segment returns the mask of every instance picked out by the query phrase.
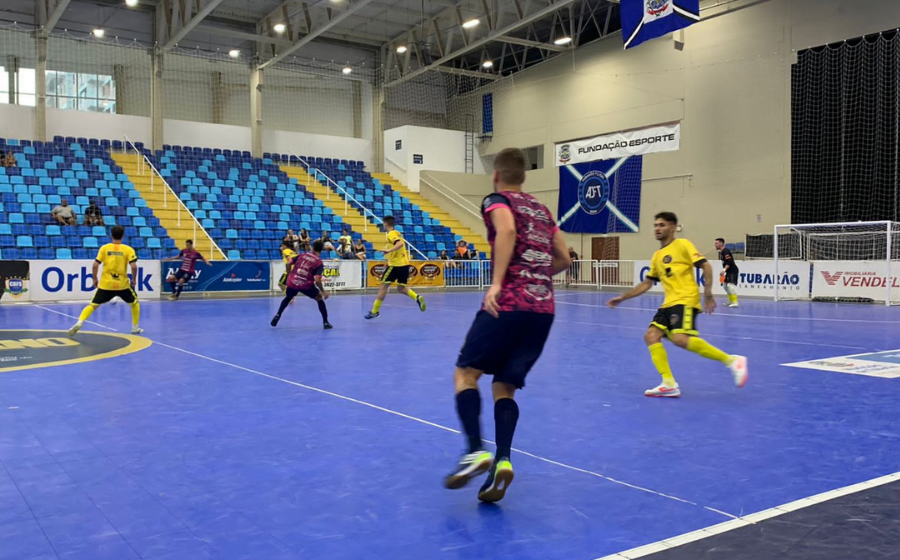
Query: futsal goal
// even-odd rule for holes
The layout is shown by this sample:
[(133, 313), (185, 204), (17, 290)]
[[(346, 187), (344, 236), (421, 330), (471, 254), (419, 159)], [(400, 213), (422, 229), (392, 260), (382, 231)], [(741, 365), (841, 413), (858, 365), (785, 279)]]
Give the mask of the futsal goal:
[[(900, 262), (895, 262), (900, 255), (900, 222), (882, 221), (859, 222), (775, 225), (772, 243), (775, 271), (775, 300), (802, 300), (869, 303), (882, 302), (888, 305), (900, 304)], [(798, 285), (808, 280), (808, 286)]]

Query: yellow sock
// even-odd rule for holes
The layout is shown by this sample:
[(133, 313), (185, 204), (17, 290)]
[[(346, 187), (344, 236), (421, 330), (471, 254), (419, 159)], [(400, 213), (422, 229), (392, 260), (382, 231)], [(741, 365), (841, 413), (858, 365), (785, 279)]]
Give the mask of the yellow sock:
[(97, 307), (92, 303), (85, 307), (81, 313), (79, 317), (79, 322), (83, 322), (87, 320), (93, 313)]
[(736, 303), (737, 303), (738, 300), (737, 295), (733, 294), (730, 294), (728, 297), (729, 302), (733, 304)]
[(382, 300), (376, 299), (374, 303), (373, 308), (372, 310), (373, 314), (378, 313), (382, 304)]
[(419, 297), (418, 296), (416, 292), (412, 289), (411, 288), (407, 288), (407, 295), (411, 298), (415, 300)]
[(140, 304), (136, 301), (131, 305), (131, 309), (133, 324), (136, 328), (139, 324), (140, 312)]
[(689, 341), (687, 347), (688, 350), (698, 354), (703, 357), (720, 362), (726, 365), (730, 364), (732, 360), (731, 356), (719, 349), (713, 346), (704, 340), (693, 336)]
[(662, 343), (656, 343), (648, 347), (653, 363), (662, 377), (663, 383), (670, 387), (676, 387), (676, 382), (671, 372), (666, 350)]

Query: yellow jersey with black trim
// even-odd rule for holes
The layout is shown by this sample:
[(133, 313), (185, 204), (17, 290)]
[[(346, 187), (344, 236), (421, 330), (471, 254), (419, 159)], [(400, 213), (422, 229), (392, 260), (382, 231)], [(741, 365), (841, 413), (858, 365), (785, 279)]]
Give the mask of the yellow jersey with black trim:
[(679, 305), (683, 305), (693, 308), (700, 308), (700, 293), (694, 270), (702, 265), (707, 260), (691, 242), (685, 239), (675, 239), (668, 245), (656, 251), (652, 257), (649, 278), (661, 282), (665, 293), (663, 308)]
[(406, 244), (401, 233), (396, 230), (392, 230), (386, 234), (387, 245), (385, 249), (389, 249), (393, 248), (397, 241), (403, 241), (403, 247), (391, 253), (387, 254), (388, 266), (408, 266), (410, 262)]
[(298, 253), (297, 253), (291, 249), (286, 248), (282, 250), (282, 255), (283, 261), (286, 266), (290, 266), (294, 258), (298, 256)]
[(129, 289), (131, 285), (128, 275), (129, 265), (138, 260), (134, 249), (127, 245), (119, 243), (110, 243), (103, 245), (99, 250), (95, 260), (102, 265), (102, 272), (98, 287), (103, 290), (118, 291)]

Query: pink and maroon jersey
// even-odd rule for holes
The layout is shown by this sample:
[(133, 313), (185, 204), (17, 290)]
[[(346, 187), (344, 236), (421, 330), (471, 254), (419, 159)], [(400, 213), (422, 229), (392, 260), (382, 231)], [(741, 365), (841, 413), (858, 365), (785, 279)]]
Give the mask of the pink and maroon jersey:
[[(531, 195), (519, 192), (505, 191), (489, 195), (483, 200), (482, 211), (488, 234), (488, 240), (493, 249), (496, 233), (489, 213), (504, 206), (512, 211), (517, 229), (515, 246), (498, 301), (500, 311), (526, 311), (551, 314), (555, 312), (552, 278), (552, 255), (554, 234), (558, 229), (548, 209)], [(492, 265), (494, 252), (492, 249)]]
[(195, 273), (196, 262), (203, 256), (198, 251), (191, 249), (193, 250), (182, 250), (178, 256), (178, 257), (182, 259), (182, 264), (180, 270), (191, 273)]
[(315, 287), (315, 276), (323, 276), (324, 268), (324, 264), (320, 257), (311, 252), (304, 253), (294, 258), (292, 262), (293, 266), (287, 281), (287, 286), (292, 289), (299, 290), (306, 290)]

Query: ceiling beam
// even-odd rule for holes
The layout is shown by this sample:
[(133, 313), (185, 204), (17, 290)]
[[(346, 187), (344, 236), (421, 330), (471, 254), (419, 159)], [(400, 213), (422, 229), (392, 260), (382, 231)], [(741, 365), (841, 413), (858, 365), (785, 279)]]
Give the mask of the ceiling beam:
[(516, 45), (539, 48), (556, 52), (564, 52), (569, 49), (565, 47), (552, 44), (543, 43), (538, 41), (534, 41), (526, 39), (521, 39), (517, 37), (505, 36), (496, 37), (497, 42), (507, 43)]
[(483, 79), (487, 80), (496, 81), (502, 77), (495, 74), (461, 69), (443, 66), (436, 69), (440, 72)]
[(163, 48), (165, 51), (173, 47), (189, 33), (224, 0), (207, 0), (207, 2), (190, 20), (186, 21), (182, 20), (183, 26), (172, 36), (171, 36)]
[(260, 65), (260, 69), (264, 69), (282, 60), (286, 57), (337, 25), (374, 0), (358, 0), (350, 8), (314, 30), (302, 38), (294, 42), (291, 46), (284, 50), (274, 57)]
[(47, 33), (51, 32), (62, 16), (64, 11), (70, 3), (70, 0), (60, 0), (57, 4), (52, 14), (48, 18), (46, 24), (44, 25), (44, 29)]
[(431, 64), (418, 69), (386, 85), (395, 85), (434, 69), (458, 57), (481, 47), (515, 31), (535, 21), (545, 17), (572, 3), (577, 0), (558, 0), (557, 2), (522, 18), (522, 19), (492, 33), (481, 39), (469, 43), (465, 46), (439, 59)]
[(272, 44), (283, 47), (289, 47), (292, 43), (285, 39), (254, 34), (253, 33), (207, 25), (198, 25), (194, 31), (201, 32), (219, 36), (228, 37), (250, 41)]

